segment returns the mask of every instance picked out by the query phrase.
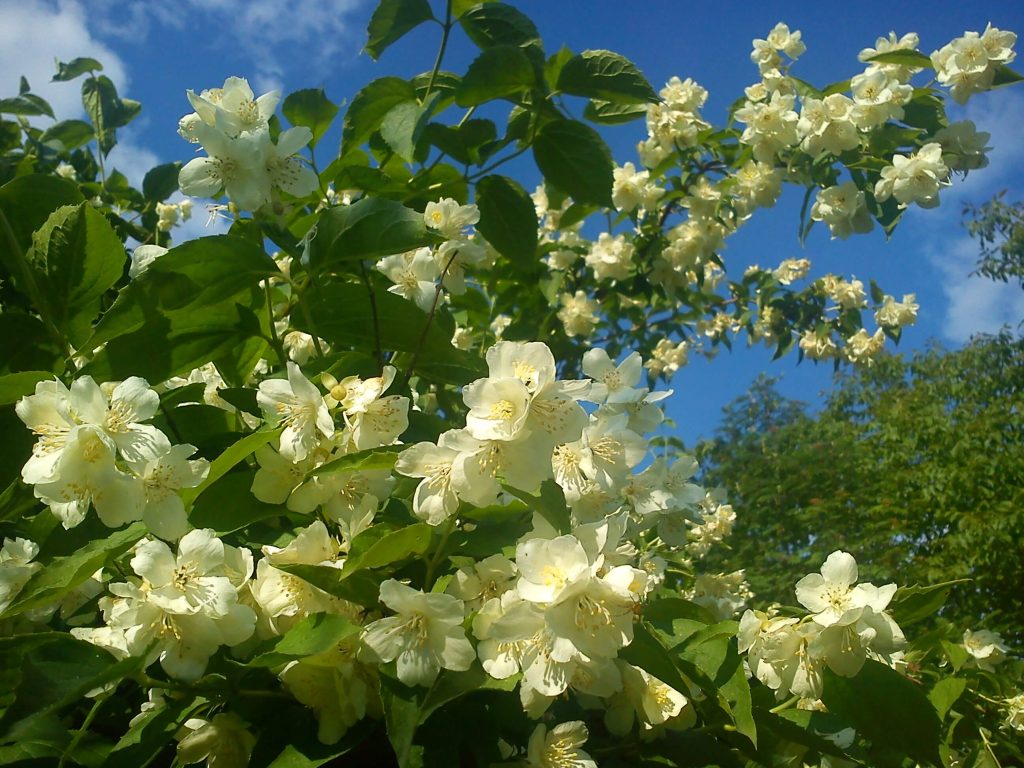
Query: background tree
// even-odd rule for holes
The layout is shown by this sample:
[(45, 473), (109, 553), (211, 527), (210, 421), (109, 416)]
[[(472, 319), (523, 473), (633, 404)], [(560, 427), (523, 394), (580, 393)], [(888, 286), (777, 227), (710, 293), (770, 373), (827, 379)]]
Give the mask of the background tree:
[(978, 240), (982, 247), (975, 274), (1004, 282), (1015, 280), (1024, 288), (1024, 202), (1008, 203), (1004, 201), (1005, 191), (981, 206), (965, 205), (964, 214), (968, 219), (966, 226), (971, 236)]
[(793, 602), (792, 585), (811, 563), (856, 542), (865, 578), (885, 578), (886, 573), (906, 584), (972, 579), (953, 590), (942, 615), (966, 626), (981, 624), (1020, 641), (1024, 617), (1018, 593), (1024, 576), (1024, 415), (1020, 407), (1024, 385), (1024, 340), (1005, 334), (977, 338), (961, 350), (949, 352), (936, 348), (912, 356), (882, 356), (874, 365), (842, 374), (819, 415), (810, 415), (805, 405), (781, 398), (770, 378), (761, 378), (746, 396), (729, 406), (715, 439), (702, 447), (706, 483), (724, 485), (737, 511), (737, 525), (728, 547), (710, 554), (706, 565), (728, 571), (758, 560), (765, 565), (748, 574), (759, 601)]

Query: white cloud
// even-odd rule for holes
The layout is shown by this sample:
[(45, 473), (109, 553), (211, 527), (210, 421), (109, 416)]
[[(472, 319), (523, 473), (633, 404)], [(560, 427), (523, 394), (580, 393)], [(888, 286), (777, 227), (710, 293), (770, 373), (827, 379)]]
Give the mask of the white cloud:
[(0, 97), (12, 96), (18, 93), (19, 77), (23, 75), (28, 79), (33, 92), (48, 100), (60, 120), (82, 114), (80, 80), (69, 83), (50, 83), (56, 70), (55, 59), (67, 60), (78, 57), (93, 57), (103, 64), (105, 73), (123, 93), (129, 82), (122, 59), (88, 30), (86, 13), (78, 2), (50, 2), (46, 0), (0, 0)]
[(979, 243), (967, 235), (962, 223), (961, 213), (964, 203), (983, 204), (1004, 188), (1009, 190), (1009, 200), (1019, 200), (1024, 186), (1019, 181), (1024, 175), (1024, 142), (1020, 141), (1020, 128), (1024, 123), (1024, 95), (1005, 89), (977, 95), (963, 108), (950, 105), (949, 114), (951, 120), (973, 119), (979, 130), (991, 133), (988, 167), (971, 173), (965, 178), (954, 178), (952, 187), (941, 191), (941, 209), (926, 211), (912, 206), (908, 211), (907, 222), (920, 239), (922, 250), (936, 270), (947, 302), (941, 325), (943, 335), (952, 342), (961, 343), (978, 333), (993, 333), (1007, 324), (1014, 328), (1024, 319), (1024, 291), (1015, 283), (1008, 284), (970, 275), (976, 266), (980, 251)]
[(1019, 180), (1024, 169), (1024, 144), (1021, 140), (1021, 127), (1024, 123), (1024, 96), (1017, 90), (1003, 89), (975, 96), (964, 108), (953, 107), (949, 111), (951, 120), (971, 119), (977, 126), (979, 130), (991, 133), (989, 144), (993, 148), (989, 155), (989, 166), (979, 171), (970, 173), (965, 179), (955, 179), (952, 188), (942, 195), (944, 204), (951, 203), (958, 207), (963, 200), (981, 204), (1005, 187), (1021, 189)]
[(366, 7), (367, 0), (181, 0), (174, 4), (133, 0), (95, 0), (91, 7), (97, 31), (101, 36), (118, 38), (126, 44), (142, 43), (163, 28), (182, 29), (191, 24), (201, 23), (208, 39), (214, 36), (226, 45), (249, 52), (254, 70), (250, 75), (254, 85), (262, 91), (278, 88), (285, 75), (300, 69), (305, 79), (317, 79), (347, 56), (354, 57), (360, 50), (362, 29), (352, 25), (352, 16)]
[(934, 244), (928, 247), (930, 260), (943, 276), (943, 288), (948, 304), (943, 324), (943, 334), (952, 341), (962, 343), (977, 333), (995, 333), (1006, 324), (1015, 329), (1024, 319), (1024, 292), (1015, 281), (1008, 284), (976, 276), (969, 276), (975, 267), (979, 252), (978, 242), (965, 235), (950, 241), (939, 251)]

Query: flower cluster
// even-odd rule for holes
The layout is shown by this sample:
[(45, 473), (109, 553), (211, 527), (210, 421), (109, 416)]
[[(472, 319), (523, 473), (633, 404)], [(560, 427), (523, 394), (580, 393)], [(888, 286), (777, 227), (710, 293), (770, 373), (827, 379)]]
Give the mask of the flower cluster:
[(119, 383), (100, 386), (90, 376), (81, 376), (69, 388), (57, 379), (37, 383), (35, 394), (21, 398), (15, 407), (19, 417), (38, 437), (31, 456), (22, 469), (23, 482), (33, 485), (35, 496), (45, 502), (67, 529), (81, 524), (91, 504), (104, 524), (113, 528), (141, 518), (153, 533), (165, 539), (178, 539), (188, 530), (184, 506), (176, 490), (198, 486), (206, 476), (209, 463), (202, 459), (189, 460), (197, 448), (189, 444), (173, 445), (162, 431), (147, 422), (157, 413), (159, 397), (144, 380), (135, 376)]
[(869, 655), (892, 665), (905, 644), (904, 634), (886, 610), (896, 591), (896, 584), (877, 587), (869, 583), (857, 583), (858, 571), (855, 559), (847, 552), (837, 551), (828, 556), (820, 572), (803, 577), (796, 585), (797, 600), (812, 613), (803, 619), (750, 610), (742, 616), (738, 635), (740, 651), (747, 653), (749, 666), (755, 677), (774, 691), (780, 699), (792, 694), (811, 700), (819, 699), (822, 691), (822, 673), (826, 666), (836, 674), (849, 677), (856, 675)]
[(278, 189), (298, 197), (309, 195), (319, 186), (317, 176), (295, 155), (313, 139), (311, 129), (301, 126), (282, 131), (275, 142), (271, 138), (268, 122), (274, 113), (281, 94), (275, 91), (256, 97), (245, 78), (229, 77), (221, 88), (204, 90), (199, 95), (189, 90), (188, 97), (195, 111), (183, 117), (179, 123), (179, 134), (191, 143), (199, 143), (208, 155), (194, 159), (183, 167), (179, 176), (180, 188), (185, 195), (214, 198), (223, 192), (238, 209), (254, 211), (273, 200)]
[(1013, 48), (1017, 36), (1012, 32), (1003, 31), (988, 24), (982, 34), (969, 31), (931, 54), (931, 60), (937, 74), (937, 81), (950, 88), (951, 94), (957, 103), (964, 104), (972, 94), (984, 91), (991, 87), (998, 68), (1015, 60)]

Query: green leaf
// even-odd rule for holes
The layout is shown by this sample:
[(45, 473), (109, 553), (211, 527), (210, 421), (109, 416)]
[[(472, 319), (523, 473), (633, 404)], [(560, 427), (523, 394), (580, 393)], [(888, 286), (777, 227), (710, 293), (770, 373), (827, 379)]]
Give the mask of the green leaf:
[(689, 692), (689, 687), (683, 679), (670, 654), (647, 622), (641, 622), (634, 625), (634, 641), (618, 652), (620, 658), (646, 671), (664, 683), (681, 692)]
[(1024, 81), (1024, 76), (1004, 65), (998, 65), (996, 68), (991, 88), (997, 88), (1015, 84)]
[(946, 715), (963, 693), (968, 683), (964, 678), (944, 677), (938, 681), (928, 695), (929, 700), (935, 708), (940, 720), (944, 719)]
[(143, 523), (137, 522), (128, 527), (112, 533), (106, 538), (91, 541), (70, 555), (55, 558), (52, 562), (46, 565), (29, 580), (16, 599), (3, 613), (3, 617), (18, 615), (26, 610), (55, 602), (91, 577), (93, 573), (127, 551), (145, 535), (147, 529)]
[(40, 136), (40, 141), (45, 144), (59, 143), (63, 151), (69, 152), (86, 144), (94, 138), (93, 127), (83, 120), (64, 120), (51, 126)]
[(422, 214), (395, 201), (382, 198), (365, 198), (347, 206), (338, 206), (324, 212), (317, 226), (317, 233), (310, 245), (310, 262), (321, 267), (328, 267), (339, 262), (364, 259), (376, 260), (382, 257), (404, 252), (436, 243), (437, 238), (427, 230)]
[(314, 614), (304, 618), (295, 625), (271, 647), (249, 662), (249, 666), (262, 667), (273, 667), (285, 664), (290, 661), (326, 652), (346, 638), (360, 631), (361, 627), (343, 616), (331, 614)]
[(876, 748), (892, 750), (921, 762), (939, 765), (938, 745), (940, 741), (940, 722), (932, 705), (919, 686), (882, 663), (868, 660), (858, 674), (853, 678), (841, 677), (826, 669), (822, 698), (829, 711), (843, 718), (873, 743)]
[(625, 57), (607, 50), (587, 50), (567, 61), (560, 71), (556, 86), (558, 90), (571, 94), (616, 103), (633, 104), (658, 102), (658, 95), (639, 69)]
[(255, 498), (251, 491), (256, 471), (248, 469), (246, 471), (232, 472), (219, 479), (206, 489), (196, 501), (189, 515), (189, 521), (194, 528), (211, 528), (219, 535), (231, 533), (242, 529), (258, 521), (278, 518), (289, 512), (283, 505), (265, 503)]
[(907, 626), (933, 617), (944, 604), (951, 589), (956, 585), (970, 583), (970, 579), (961, 579), (928, 586), (920, 586), (902, 587), (898, 589), (889, 608), (889, 612), (900, 626)]
[(137, 374), (155, 383), (177, 375), (184, 375), (196, 367), (226, 355), (253, 336), (267, 335), (263, 291), (258, 289), (259, 281), (280, 272), (261, 247), (235, 235), (197, 238), (172, 249), (151, 264), (145, 273), (121, 290), (119, 296), (100, 321), (88, 343), (92, 348), (107, 343), (84, 370), (100, 380), (114, 380)]
[(645, 116), (647, 109), (645, 105), (639, 104), (616, 103), (598, 100), (590, 100), (583, 110), (583, 117), (598, 124), (613, 125), (628, 123)]
[(58, 82), (69, 81), (89, 72), (98, 72), (103, 70), (102, 64), (94, 58), (79, 57), (67, 62), (62, 62), (58, 61), (58, 70), (50, 82)]
[(865, 60), (869, 63), (892, 64), (908, 67), (932, 69), (932, 63), (930, 57), (918, 51), (906, 49), (900, 49), (876, 54)]
[(409, 100), (396, 105), (388, 112), (381, 124), (380, 130), (382, 138), (395, 153), (409, 164), (413, 162), (417, 145), (422, 135), (427, 114), (426, 110), (415, 100)]
[(150, 203), (162, 202), (178, 190), (178, 177), (182, 166), (181, 162), (176, 161), (156, 166), (148, 171), (144, 177), (142, 189), (144, 198)]
[(150, 764), (162, 752), (175, 742), (174, 736), (189, 716), (205, 702), (190, 695), (182, 698), (167, 697), (163, 701), (163, 705), (141, 714), (114, 746), (103, 763), (104, 768), (136, 768)]
[(46, 313), (76, 347), (81, 347), (92, 332), (92, 320), (100, 313), (100, 298), (122, 277), (127, 259), (122, 243), (104, 216), (87, 202), (76, 206), (65, 206), (54, 212), (34, 234), (30, 260), (39, 272), (37, 279), (48, 303)]
[(125, 126), (141, 112), (141, 104), (133, 100), (120, 98), (112, 81), (104, 75), (89, 77), (82, 83), (82, 97), (83, 105), (93, 125), (100, 149), (105, 156), (116, 143), (116, 128)]
[(43, 115), (54, 118), (55, 116), (49, 103), (40, 97), (30, 93), (25, 93), (20, 96), (0, 99), (0, 114), (10, 114), (24, 116), (34, 116)]
[(25, 371), (15, 373), (0, 375), (0, 405), (6, 405), (17, 402), (20, 398), (34, 392), (36, 383), (40, 381), (54, 379), (54, 373), (47, 371)]
[(610, 207), (613, 176), (611, 152), (603, 140), (594, 130), (582, 123), (571, 120), (555, 120), (543, 125), (534, 142), (533, 152), (536, 163), (547, 181), (579, 202), (587, 202)]
[(0, 639), (0, 667), (5, 678), (15, 677), (17, 684), (13, 687), (14, 701), (4, 712), (0, 727), (0, 732), (15, 723), (31, 719), (36, 721), (69, 705), (82, 698), (91, 690), (116, 682), (141, 668), (145, 658), (128, 658), (117, 662), (107, 651), (62, 632), (46, 632)]
[(310, 477), (341, 472), (347, 472), (388, 469), (392, 469), (397, 461), (398, 454), (408, 446), (402, 444), (379, 447), (347, 454), (322, 465), (310, 473)]
[(561, 488), (554, 480), (546, 480), (541, 484), (539, 497), (505, 485), (505, 490), (523, 501), (530, 508), (541, 514), (548, 523), (561, 533), (568, 533), (571, 529), (571, 516)]
[(459, 162), (468, 165), (481, 164), (491, 153), (486, 151), (489, 145), (497, 139), (496, 125), (491, 120), (471, 119), (457, 126), (448, 126), (437, 123), (431, 123), (426, 126), (424, 135), (432, 144)]
[[(411, 302), (377, 287), (373, 287), (373, 303), (363, 284), (334, 282), (309, 291), (309, 307), (318, 331), (336, 349), (347, 349), (374, 354), (378, 333), (382, 349), (410, 353), (420, 349), (414, 368), (418, 374), (432, 381), (456, 384), (464, 384), (486, 374), (486, 367), (480, 357), (455, 348), (451, 343), (451, 320), (437, 314), (423, 335), (427, 319), (425, 314)], [(374, 310), (378, 319), (375, 327)]]
[(182, 489), (181, 495), (187, 507), (206, 490), (242, 461), (250, 456), (259, 448), (275, 440), (284, 429), (277, 428), (257, 431), (243, 437), (221, 453), (218, 457), (211, 462), (207, 476), (203, 483), (193, 489)]
[(45, 301), (45, 297), (40, 297), (35, 281), (35, 276), (29, 268), (26, 255), (32, 244), (32, 234), (45, 223), (52, 212), (65, 205), (73, 205), (82, 202), (83, 197), (75, 184), (55, 176), (31, 174), (17, 177), (0, 188), (0, 262), (13, 277), (15, 285), (28, 299)]
[(378, 59), (385, 49), (416, 27), (435, 18), (427, 0), (381, 0), (370, 20), (367, 30), (368, 39), (363, 49), (374, 59)]
[(364, 143), (380, 126), (385, 116), (394, 106), (405, 101), (416, 99), (415, 89), (408, 81), (395, 77), (384, 77), (371, 82), (356, 94), (345, 114), (343, 125), (342, 152), (344, 154)]
[(301, 126), (309, 128), (312, 133), (311, 147), (314, 147), (328, 129), (339, 111), (338, 105), (328, 99), (323, 88), (311, 88), (293, 92), (286, 97), (282, 105), (282, 112), (293, 126)]
[(350, 554), (341, 572), (341, 579), (346, 579), (359, 570), (380, 568), (386, 565), (403, 560), (413, 555), (421, 555), (428, 549), (433, 528), (425, 523), (416, 523), (398, 529), (381, 537), (366, 550), (358, 554)]
[(519, 270), (531, 273), (537, 271), (538, 262), (536, 253), (538, 224), (533, 201), (523, 187), (512, 179), (497, 175), (489, 175), (478, 181), (476, 203), (480, 211), (480, 220), (476, 228), (498, 251), (512, 262)]
[(479, 105), (489, 101), (519, 94), (536, 84), (536, 74), (530, 60), (520, 47), (512, 45), (498, 45), (486, 49), (472, 62), (466, 74), (456, 90), (455, 99), (458, 105), (464, 107)]
[(368, 570), (363, 570), (348, 576), (343, 576), (339, 569), (330, 566), (316, 565), (282, 564), (274, 567), (300, 578), (328, 593), (370, 609), (375, 609), (379, 603), (379, 587), (385, 576)]
[(491, 2), (469, 9), (458, 16), (460, 24), (469, 38), (483, 50), (500, 45), (522, 46), (541, 43), (539, 33), (533, 22), (520, 11), (508, 4), (497, 2)]

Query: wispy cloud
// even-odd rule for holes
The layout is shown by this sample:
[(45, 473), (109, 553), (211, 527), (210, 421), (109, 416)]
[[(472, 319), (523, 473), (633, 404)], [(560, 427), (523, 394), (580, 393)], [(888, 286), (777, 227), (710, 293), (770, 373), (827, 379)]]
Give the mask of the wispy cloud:
[(953, 342), (962, 343), (975, 334), (996, 332), (1006, 325), (1014, 329), (1024, 320), (1024, 292), (1016, 282), (1008, 284), (976, 276), (969, 276), (975, 266), (979, 251), (978, 243), (965, 235), (946, 243), (940, 251), (933, 244), (928, 247), (929, 258), (943, 278), (943, 292), (948, 302), (942, 330), (944, 336)]
[(1020, 199), (1024, 185), (1020, 181), (1024, 160), (1024, 143), (1020, 138), (1024, 117), (1024, 97), (1015, 91), (1003, 90), (974, 97), (965, 108), (950, 108), (950, 120), (973, 119), (979, 130), (991, 133), (989, 166), (962, 179), (955, 179), (952, 187), (941, 192), (942, 205), (939, 211), (925, 211), (912, 207), (908, 212), (908, 223), (917, 235), (923, 251), (937, 272), (946, 304), (941, 326), (943, 335), (952, 342), (961, 343), (978, 333), (992, 333), (1007, 325), (1016, 328), (1024, 318), (1024, 293), (1016, 283), (1006, 284), (971, 275), (981, 250), (979, 244), (967, 235), (959, 213), (966, 202), (980, 205), (1005, 188), (1011, 201)]
[(348, 57), (354, 57), (359, 51), (361, 30), (352, 17), (366, 8), (368, 0), (180, 0), (174, 4), (133, 0), (92, 0), (89, 11), (98, 35), (105, 38), (117, 38), (125, 44), (144, 44), (162, 28), (182, 29), (197, 24), (202, 26), (206, 38), (215, 37), (226, 46), (247, 51), (254, 66), (253, 84), (260, 90), (269, 90), (280, 86), (281, 80), (291, 72), (300, 71), (308, 78), (322, 75)]
[(44, 0), (0, 0), (0, 81), (0, 95), (7, 96), (17, 94), (20, 75), (29, 80), (33, 92), (48, 100), (59, 117), (72, 117), (82, 112), (79, 83), (50, 83), (56, 70), (55, 59), (66, 60), (77, 57), (94, 57), (103, 63), (105, 72), (122, 91), (128, 86), (128, 76), (123, 61), (116, 53), (89, 29), (87, 15), (80, 4), (73, 2), (48, 2)]

